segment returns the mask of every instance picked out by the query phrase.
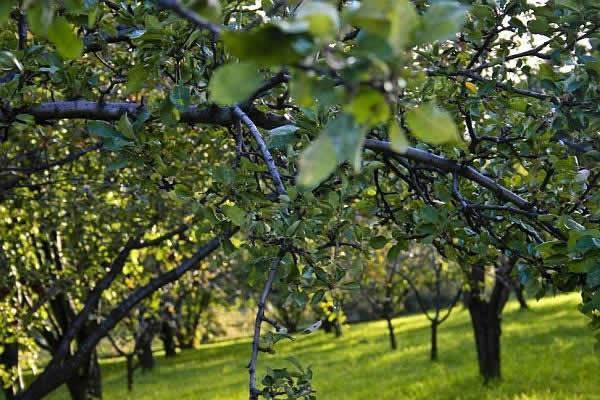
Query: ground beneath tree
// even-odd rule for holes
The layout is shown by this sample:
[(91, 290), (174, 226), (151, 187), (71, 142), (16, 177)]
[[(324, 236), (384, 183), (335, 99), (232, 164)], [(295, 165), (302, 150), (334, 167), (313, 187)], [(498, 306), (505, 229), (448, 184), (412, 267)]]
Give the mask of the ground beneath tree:
[[(411, 399), (435, 400), (500, 399), (529, 400), (589, 400), (600, 399), (597, 387), (600, 358), (593, 351), (593, 337), (584, 327), (586, 320), (576, 309), (578, 295), (569, 295), (538, 301), (530, 300), (531, 311), (519, 312), (517, 302), (509, 302), (504, 315), (502, 343), (503, 382), (488, 388), (483, 387), (477, 373), (476, 355), (468, 312), (459, 307), (439, 331), (440, 361), (434, 364), (428, 361), (429, 329), (425, 317), (413, 316), (394, 319), (399, 349), (390, 352), (385, 321), (355, 325), (346, 328), (342, 338), (337, 339), (322, 333), (299, 337), (295, 342), (278, 346), (281, 352), (273, 356), (260, 355), (264, 366), (266, 357), (280, 361), (291, 355), (312, 366), (315, 377), (314, 382), (319, 399), (363, 400), (367, 399), (388, 400)], [(247, 339), (208, 345), (197, 351), (186, 351), (171, 359), (159, 358), (154, 372), (136, 375), (135, 391), (129, 395), (126, 390), (124, 362), (112, 360), (103, 364), (105, 399), (167, 400), (200, 399), (204, 400), (247, 399), (247, 374), (245, 369), (250, 349)], [(63, 389), (52, 396), (51, 400), (68, 399)]]

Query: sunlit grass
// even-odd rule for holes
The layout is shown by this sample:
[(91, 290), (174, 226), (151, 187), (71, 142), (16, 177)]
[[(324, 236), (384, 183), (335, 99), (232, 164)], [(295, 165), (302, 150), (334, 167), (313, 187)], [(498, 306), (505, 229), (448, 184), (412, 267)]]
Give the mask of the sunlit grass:
[[(593, 339), (585, 326), (585, 318), (576, 311), (577, 295), (569, 295), (530, 303), (532, 310), (520, 313), (515, 303), (509, 303), (504, 315), (502, 343), (503, 382), (485, 388), (478, 377), (472, 333), (467, 311), (459, 309), (440, 330), (440, 360), (437, 364), (428, 361), (429, 332), (426, 320), (421, 315), (395, 319), (399, 350), (390, 352), (385, 322), (373, 322), (346, 327), (342, 338), (336, 339), (323, 333), (300, 337), (294, 343), (284, 343), (276, 356), (261, 355), (260, 364), (285, 365), (284, 358), (291, 355), (312, 366), (315, 376), (314, 385), (320, 399), (375, 399), (390, 400), (409, 399), (438, 400), (494, 399), (529, 400), (589, 400), (600, 399), (600, 358), (592, 352)], [(245, 367), (249, 354), (249, 340), (236, 341), (208, 345), (199, 350), (180, 353), (173, 359), (158, 358), (156, 368), (152, 373), (136, 374), (134, 391), (127, 394), (123, 362), (108, 362), (103, 364), (105, 399), (165, 400), (176, 399), (247, 399), (247, 373)], [(68, 398), (62, 389), (51, 397), (55, 400)]]

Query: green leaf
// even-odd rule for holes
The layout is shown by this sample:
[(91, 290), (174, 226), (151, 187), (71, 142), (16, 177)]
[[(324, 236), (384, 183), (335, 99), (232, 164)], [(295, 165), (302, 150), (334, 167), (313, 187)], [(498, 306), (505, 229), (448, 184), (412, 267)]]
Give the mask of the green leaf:
[(16, 2), (16, 0), (3, 0), (1, 1), (0, 2), (0, 25), (4, 24), (7, 20)]
[(580, 260), (576, 260), (568, 262), (567, 265), (569, 272), (578, 273), (586, 273), (597, 267), (600, 267), (600, 260), (596, 257), (587, 257)]
[(586, 284), (588, 287), (593, 289), (597, 287), (600, 287), (600, 267), (597, 267), (588, 273), (586, 277)]
[(179, 111), (183, 111), (189, 107), (191, 102), (190, 89), (182, 84), (177, 84), (171, 91), (169, 97), (171, 102)]
[(286, 230), (286, 236), (289, 237), (295, 234), (301, 222), (301, 220), (297, 220), (289, 226)]
[(456, 124), (448, 112), (440, 109), (432, 103), (425, 103), (418, 107), (407, 112), (406, 115), (406, 122), (412, 134), (419, 139), (427, 143), (436, 145), (443, 144), (456, 144), (461, 142)]
[(365, 136), (365, 131), (356, 124), (350, 115), (342, 113), (338, 115), (333, 119), (328, 122), (323, 131), (319, 136), (302, 154), (299, 161), (299, 169), (298, 184), (306, 188), (313, 188), (330, 175), (336, 166), (346, 161), (350, 161), (353, 165), (356, 171), (360, 170), (362, 147)]
[[(342, 113), (337, 115), (334, 119), (330, 120), (325, 127), (323, 133), (329, 137), (333, 145), (335, 158), (338, 165), (348, 160), (353, 166), (355, 171), (359, 171), (360, 167), (363, 143), (366, 133), (364, 128), (358, 126), (349, 114)], [(331, 154), (328, 156), (331, 158)]]
[(317, 290), (313, 295), (311, 300), (311, 304), (316, 305), (320, 303), (324, 297), (325, 293), (325, 291), (323, 290)]
[[(248, 32), (226, 30), (222, 35), (223, 42), (229, 53), (243, 61), (252, 62), (259, 65), (265, 66), (287, 64), (291, 64), (300, 61), (304, 55), (308, 54), (312, 49), (312, 44), (310, 36), (300, 33), (287, 33), (280, 27), (273, 24), (264, 24), (259, 27)], [(311, 45), (306, 48), (305, 45)]]
[(52, 24), (48, 27), (48, 38), (54, 45), (61, 56), (66, 59), (75, 59), (81, 56), (83, 49), (83, 41), (75, 34), (74, 26), (67, 21), (63, 16), (54, 17)]
[(23, 72), (23, 66), (13, 53), (9, 51), (0, 51), (0, 70), (5, 68), (9, 70), (14, 69), (16, 66), (19, 71)]
[(347, 18), (349, 23), (386, 40), (396, 55), (399, 53), (412, 41), (413, 32), (418, 22), (418, 17), (414, 5), (407, 0), (363, 0), (359, 8), (348, 13)]
[(138, 91), (143, 88), (147, 80), (148, 75), (148, 71), (146, 69), (143, 64), (137, 64), (132, 68), (128, 70), (127, 77), (127, 93), (134, 93)]
[(369, 244), (373, 249), (379, 249), (384, 248), (388, 241), (388, 239), (384, 236), (379, 235), (374, 237), (370, 239)]
[(121, 117), (117, 125), (117, 127), (120, 133), (124, 136), (129, 139), (135, 139), (135, 135), (132, 124), (131, 123), (128, 118), (127, 113), (126, 113), (121, 116)]
[(111, 125), (105, 122), (101, 121), (92, 121), (87, 124), (88, 132), (92, 135), (100, 137), (104, 139), (104, 144), (103, 149), (111, 151), (120, 151), (123, 147), (127, 146), (131, 146), (133, 143), (129, 141)]
[(306, 189), (311, 189), (315, 187), (329, 176), (335, 169), (337, 165), (335, 155), (335, 149), (331, 140), (328, 136), (322, 134), (303, 151), (298, 162), (298, 166), (299, 172), (297, 178), (297, 184)]
[(192, 8), (195, 12), (213, 22), (219, 22), (220, 20), (222, 8), (220, 2), (217, 0), (198, 0), (194, 2)]
[(296, 126), (289, 124), (268, 131), (267, 142), (268, 147), (272, 149), (280, 149), (285, 148), (294, 141), (296, 137), (295, 132), (300, 128)]
[(531, 33), (538, 34), (546, 34), (549, 30), (550, 32), (550, 26), (546, 18), (540, 17), (536, 17), (536, 19), (534, 19), (528, 22), (527, 26)]
[(584, 303), (581, 309), (582, 312), (585, 313), (591, 312), (591, 311), (600, 309), (600, 291), (599, 289), (593, 296), (590, 300)]
[(390, 146), (394, 152), (403, 153), (409, 148), (409, 144), (404, 131), (400, 126), (395, 118), (388, 124), (388, 134), (390, 142)]
[(402, 250), (402, 245), (398, 244), (396, 244), (390, 248), (387, 254), (387, 260), (390, 262), (394, 262), (397, 260), (398, 256)]
[(339, 29), (340, 25), (340, 20), (338, 12), (335, 6), (321, 1), (314, 1), (308, 0), (301, 4), (296, 13), (297, 20), (306, 22), (308, 25), (308, 29), (314, 36), (324, 38), (326, 39), (333, 38)]
[(347, 109), (354, 117), (354, 118), (357, 123), (371, 127), (387, 121), (390, 115), (390, 110), (385, 98), (381, 93), (373, 89), (368, 89), (364, 90), (361, 90), (352, 100)]
[(92, 121), (87, 124), (87, 128), (90, 134), (100, 137), (109, 139), (121, 137), (121, 134), (111, 125), (105, 122), (101, 121)]
[(222, 207), (223, 214), (229, 218), (234, 225), (241, 226), (245, 222), (245, 218), (246, 214), (244, 210), (236, 206), (232, 205), (226, 205)]
[(263, 81), (256, 65), (251, 63), (239, 63), (237, 64), (229, 64), (219, 67), (213, 74), (209, 83), (210, 98), (214, 102), (221, 105), (233, 105), (248, 99), (260, 86)]
[(456, 33), (460, 31), (465, 20), (467, 8), (455, 1), (442, 1), (432, 4), (421, 18), (422, 23), (416, 35), (418, 44), (429, 43), (439, 40), (451, 39), (455, 37)]

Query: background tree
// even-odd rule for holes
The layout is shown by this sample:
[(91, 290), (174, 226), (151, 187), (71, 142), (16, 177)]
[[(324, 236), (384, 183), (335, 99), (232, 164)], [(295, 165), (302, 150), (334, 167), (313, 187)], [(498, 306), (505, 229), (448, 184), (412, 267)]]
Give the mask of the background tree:
[(397, 350), (397, 343), (392, 319), (404, 308), (404, 302), (409, 291), (409, 287), (405, 283), (401, 276), (400, 271), (402, 261), (401, 257), (386, 259), (384, 252), (374, 252), (373, 256), (374, 260), (369, 263), (368, 267), (364, 272), (364, 277), (361, 283), (361, 293), (371, 306), (374, 312), (378, 317), (386, 320), (391, 350)]
[(461, 297), (462, 291), (460, 280), (460, 269), (444, 261), (431, 246), (412, 246), (404, 257), (398, 257), (398, 273), (405, 280), (415, 296), (420, 311), (426, 316), (430, 323), (431, 338), (430, 361), (438, 361), (438, 329), (448, 318)]

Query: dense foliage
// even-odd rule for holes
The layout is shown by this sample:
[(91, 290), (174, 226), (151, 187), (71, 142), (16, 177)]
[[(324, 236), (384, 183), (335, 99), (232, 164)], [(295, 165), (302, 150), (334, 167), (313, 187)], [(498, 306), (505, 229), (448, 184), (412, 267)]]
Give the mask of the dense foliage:
[[(461, 265), (475, 308), (488, 270), (537, 288), (538, 293), (578, 290), (595, 334), (600, 335), (600, 230), (598, 146), (600, 90), (600, 6), (596, 0), (531, 2), (523, 0), (430, 1), (386, 0), (340, 1), (205, 1), (13, 0), (0, 4), (0, 237), (0, 302), (2, 351), (46, 348), (53, 358), (27, 387), (20, 388), (14, 376), (23, 360), (7, 357), (1, 374), (18, 399), (39, 399), (66, 382), (75, 399), (98, 394), (90, 386), (97, 343), (144, 301), (158, 301), (158, 293), (194, 269), (215, 277), (235, 266), (237, 278), (257, 290), (257, 311), (249, 367), (249, 398), (315, 398), (310, 379), (313, 372), (294, 359), (288, 368), (271, 369), (265, 377), (255, 376), (259, 352), (275, 352), (276, 343), (290, 336), (265, 310), (272, 290), (301, 306), (339, 299), (358, 288), (365, 255), (385, 248), (391, 261), (413, 240), (436, 247), (440, 255)], [(499, 295), (498, 313), (507, 299)]]

